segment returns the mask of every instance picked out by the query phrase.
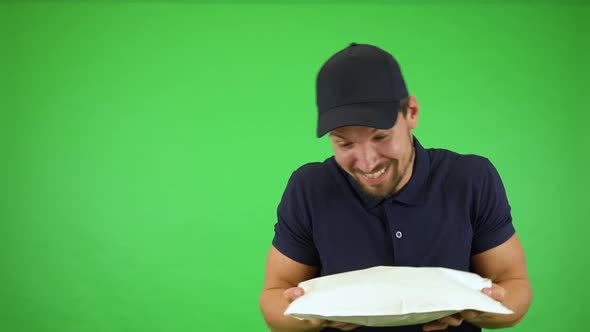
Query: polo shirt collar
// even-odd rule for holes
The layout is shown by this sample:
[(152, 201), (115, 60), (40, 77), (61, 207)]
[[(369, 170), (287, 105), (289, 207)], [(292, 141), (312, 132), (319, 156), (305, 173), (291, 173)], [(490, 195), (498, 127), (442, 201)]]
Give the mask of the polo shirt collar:
[(420, 205), (424, 203), (427, 187), (427, 183), (430, 167), (430, 160), (428, 152), (424, 149), (417, 139), (418, 138), (414, 137), (415, 155), (415, 160), (413, 172), (409, 182), (405, 185), (399, 193), (393, 197), (394, 200), (408, 205)]
[(421, 145), (414, 136), (415, 158), (414, 167), (412, 176), (409, 181), (398, 194), (390, 197), (382, 198), (375, 198), (366, 194), (352, 177), (338, 165), (332, 156), (333, 162), (345, 177), (354, 190), (366, 209), (370, 209), (374, 208), (384, 201), (395, 201), (409, 205), (419, 205), (424, 203), (426, 189), (430, 166), (430, 159), (427, 151)]

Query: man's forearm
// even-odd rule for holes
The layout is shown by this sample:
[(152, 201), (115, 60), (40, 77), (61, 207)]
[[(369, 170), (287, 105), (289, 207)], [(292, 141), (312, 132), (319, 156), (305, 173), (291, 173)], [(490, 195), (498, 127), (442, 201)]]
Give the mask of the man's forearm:
[(300, 320), (286, 316), (283, 314), (289, 304), (283, 297), (283, 293), (286, 289), (269, 289), (262, 292), (260, 300), (260, 307), (267, 325), (272, 332), (317, 332), (321, 330), (321, 328), (314, 327), (309, 320)]
[(480, 327), (488, 329), (510, 327), (515, 325), (523, 318), (529, 307), (532, 299), (532, 290), (529, 281), (524, 279), (512, 279), (496, 283), (505, 289), (506, 293), (503, 304), (515, 313), (509, 315), (501, 314), (492, 314), (486, 313), (479, 316), (473, 320), (468, 319), (471, 323)]

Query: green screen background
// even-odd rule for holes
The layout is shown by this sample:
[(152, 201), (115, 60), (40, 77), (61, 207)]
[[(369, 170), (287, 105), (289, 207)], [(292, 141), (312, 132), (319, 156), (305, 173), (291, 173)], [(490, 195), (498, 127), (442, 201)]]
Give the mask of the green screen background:
[(533, 1), (450, 1), (443, 5), (435, 1), (356, 1), (224, 3), (220, 4), (186, 1), (109, 1), (11, 2), (0, 3), (0, 175), (0, 331), (38, 332), (161, 331), (265, 331), (258, 307), (266, 254), (272, 238), (277, 204), (290, 173), (306, 162), (323, 160), (332, 154), (328, 140), (315, 138), (314, 80), (319, 67), (332, 54), (353, 42), (373, 43), (391, 52), (400, 61), (410, 92), (417, 96), (421, 109), (420, 124), (415, 133), (423, 145), (489, 157), (502, 175), (512, 207), (514, 222), (526, 252), (535, 300), (526, 318), (514, 331), (579, 331), (586, 327), (588, 283), (588, 140), (583, 132), (589, 125), (589, 5), (583, 2)]

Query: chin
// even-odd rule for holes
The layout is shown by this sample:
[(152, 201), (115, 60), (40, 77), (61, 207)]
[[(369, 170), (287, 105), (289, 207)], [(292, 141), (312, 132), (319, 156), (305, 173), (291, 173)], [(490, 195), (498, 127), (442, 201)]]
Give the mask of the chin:
[(378, 189), (373, 188), (362, 185), (361, 187), (363, 191), (364, 192), (370, 196), (377, 198), (384, 198), (390, 195), (391, 195), (392, 191), (390, 188)]

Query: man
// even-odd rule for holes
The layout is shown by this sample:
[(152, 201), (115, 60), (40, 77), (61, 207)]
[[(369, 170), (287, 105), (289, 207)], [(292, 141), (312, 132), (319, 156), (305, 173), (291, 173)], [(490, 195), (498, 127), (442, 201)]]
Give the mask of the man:
[[(532, 293), (526, 270), (523, 249), (515, 233), (504, 187), (493, 165), (485, 158), (472, 155), (462, 155), (442, 149), (424, 149), (411, 132), (418, 126), (419, 107), (416, 98), (408, 94), (398, 63), (390, 54), (374, 46), (354, 43), (333, 56), (324, 64), (317, 77), (318, 137), (329, 134), (335, 155), (323, 162), (304, 165), (291, 175), (279, 206), (275, 235), (268, 257), (260, 306), (267, 325), (273, 332), (354, 330), (359, 331), (426, 331), (447, 329), (458, 331), (480, 331), (481, 327), (496, 328), (513, 326), (522, 319), (530, 304)], [(423, 325), (379, 328), (361, 327), (345, 323), (315, 320), (299, 320), (282, 315), (289, 303), (303, 294), (303, 289), (296, 287), (299, 282), (321, 276), (367, 268), (380, 265), (443, 267), (474, 272), (493, 281), (492, 287), (481, 290), (515, 312), (510, 315), (495, 315), (469, 310)]]

